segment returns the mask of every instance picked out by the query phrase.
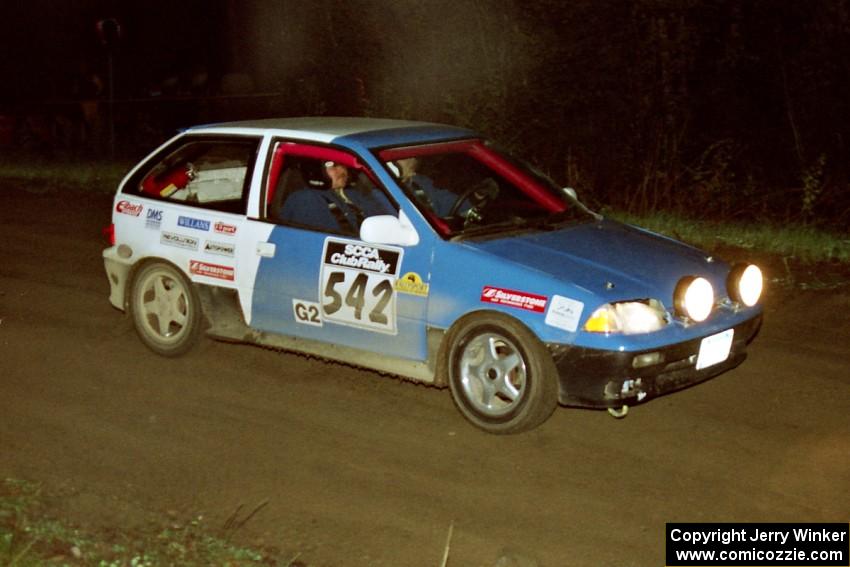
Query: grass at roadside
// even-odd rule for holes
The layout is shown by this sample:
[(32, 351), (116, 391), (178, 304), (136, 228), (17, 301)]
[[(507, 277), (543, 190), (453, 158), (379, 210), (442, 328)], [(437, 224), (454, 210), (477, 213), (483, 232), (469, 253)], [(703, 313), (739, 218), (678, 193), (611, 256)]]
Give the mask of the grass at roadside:
[(742, 224), (710, 220), (699, 220), (685, 219), (663, 212), (640, 217), (618, 212), (608, 212), (612, 218), (640, 226), (708, 250), (727, 247), (750, 249), (762, 254), (773, 254), (806, 262), (836, 262), (850, 263), (850, 232), (840, 235), (824, 231), (814, 227), (793, 225), (781, 226), (769, 223), (752, 223)]
[(81, 565), (95, 565), (101, 567), (199, 566), (218, 565), (244, 566), (257, 565), (303, 565), (293, 559), (289, 561), (278, 558), (276, 550), (255, 550), (230, 544), (225, 533), (218, 533), (204, 522), (203, 517), (196, 517), (184, 522), (165, 517), (160, 524), (125, 532), (119, 528), (98, 532), (83, 530), (53, 517), (47, 498), (39, 485), (21, 480), (5, 479), (0, 484), (0, 565), (20, 567), (32, 567), (45, 564), (74, 566)]
[(0, 179), (18, 183), (37, 190), (62, 189), (82, 190), (103, 193), (111, 193), (115, 191), (120, 181), (133, 165), (131, 162), (85, 161), (63, 159), (51, 160), (21, 157), (17, 159), (7, 156), (0, 159)]
[[(811, 226), (781, 225), (774, 223), (732, 223), (721, 220), (699, 220), (685, 219), (669, 213), (661, 212), (646, 216), (637, 216), (615, 211), (605, 211), (608, 216), (655, 231), (709, 250), (724, 247), (751, 249), (758, 252), (793, 258), (805, 262), (833, 262), (850, 263), (850, 232), (839, 234), (827, 232)], [(57, 160), (35, 160), (31, 158), (10, 159), (0, 159), (0, 180), (7, 180), (37, 192), (70, 189), (103, 193), (112, 193), (133, 164), (128, 162)]]

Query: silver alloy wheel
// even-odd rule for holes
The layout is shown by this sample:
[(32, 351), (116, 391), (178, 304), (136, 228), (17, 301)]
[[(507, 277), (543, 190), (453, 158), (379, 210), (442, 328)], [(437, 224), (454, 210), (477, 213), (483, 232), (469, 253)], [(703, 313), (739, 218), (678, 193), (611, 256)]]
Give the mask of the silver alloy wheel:
[(146, 272), (137, 284), (136, 307), (140, 315), (138, 319), (143, 331), (150, 339), (165, 345), (179, 342), (186, 333), (190, 316), (190, 304), (188, 296), (188, 291), (181, 280), (173, 275), (169, 269), (159, 268)]
[(477, 411), (492, 417), (502, 416), (512, 411), (523, 400), (527, 381), (527, 372), (526, 365), (520, 350), (512, 341), (500, 334), (492, 332), (486, 332), (476, 336), (464, 346), (459, 362), (460, 380), (464, 394)]

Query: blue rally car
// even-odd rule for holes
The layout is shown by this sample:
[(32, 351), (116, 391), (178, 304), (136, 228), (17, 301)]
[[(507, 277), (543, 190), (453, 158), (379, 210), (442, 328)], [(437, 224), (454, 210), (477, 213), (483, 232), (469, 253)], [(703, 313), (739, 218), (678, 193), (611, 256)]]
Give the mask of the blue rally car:
[(187, 352), (203, 332), (215, 338), (259, 344), (315, 355), (451, 389), (457, 408), (471, 423), (494, 434), (529, 430), (545, 421), (558, 405), (603, 408), (620, 417), (631, 405), (702, 381), (740, 364), (761, 320), (762, 273), (755, 265), (728, 265), (699, 250), (658, 235), (604, 218), (584, 207), (574, 195), (472, 131), (444, 125), (396, 120), (323, 117), (250, 121), (197, 127), (177, 135), (141, 162), (123, 180), (113, 202), (112, 246), (103, 251), (112, 305), (130, 314), (140, 339), (154, 352), (170, 357)]

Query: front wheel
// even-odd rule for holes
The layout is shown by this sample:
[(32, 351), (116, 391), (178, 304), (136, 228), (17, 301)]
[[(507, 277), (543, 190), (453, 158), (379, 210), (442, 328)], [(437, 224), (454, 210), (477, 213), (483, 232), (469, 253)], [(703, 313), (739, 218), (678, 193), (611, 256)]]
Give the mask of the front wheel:
[(201, 309), (198, 295), (186, 277), (176, 268), (169, 264), (157, 262), (144, 265), (134, 277), (131, 294), (130, 307), (135, 328), (139, 337), (151, 350), (163, 356), (178, 356), (187, 352), (196, 342), (201, 329)]
[(547, 420), (557, 405), (557, 388), (556, 369), (550, 354), (536, 336), (521, 323), (505, 315), (493, 312), (472, 314), (458, 321), (447, 337), (448, 345), (447, 368), (448, 380), (454, 402), (462, 414), (472, 423), (487, 432), (501, 434), (516, 433), (532, 429)]

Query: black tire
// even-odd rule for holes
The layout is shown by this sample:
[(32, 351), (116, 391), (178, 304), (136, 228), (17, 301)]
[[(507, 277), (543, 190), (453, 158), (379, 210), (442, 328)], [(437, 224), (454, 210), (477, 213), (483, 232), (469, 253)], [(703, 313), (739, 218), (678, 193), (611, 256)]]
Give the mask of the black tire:
[(153, 262), (145, 265), (138, 270), (133, 279), (129, 306), (136, 332), (145, 345), (157, 354), (168, 357), (175, 357), (186, 353), (194, 346), (198, 339), (202, 325), (201, 307), (198, 295), (193, 285), (175, 266), (162, 262)]
[(478, 427), (490, 433), (501, 434), (517, 433), (535, 428), (550, 417), (558, 403), (557, 371), (551, 356), (543, 344), (530, 330), (517, 320), (498, 312), (479, 312), (465, 316), (454, 325), (446, 337), (447, 344), (446, 367), (449, 386), (456, 406), (466, 419)]

